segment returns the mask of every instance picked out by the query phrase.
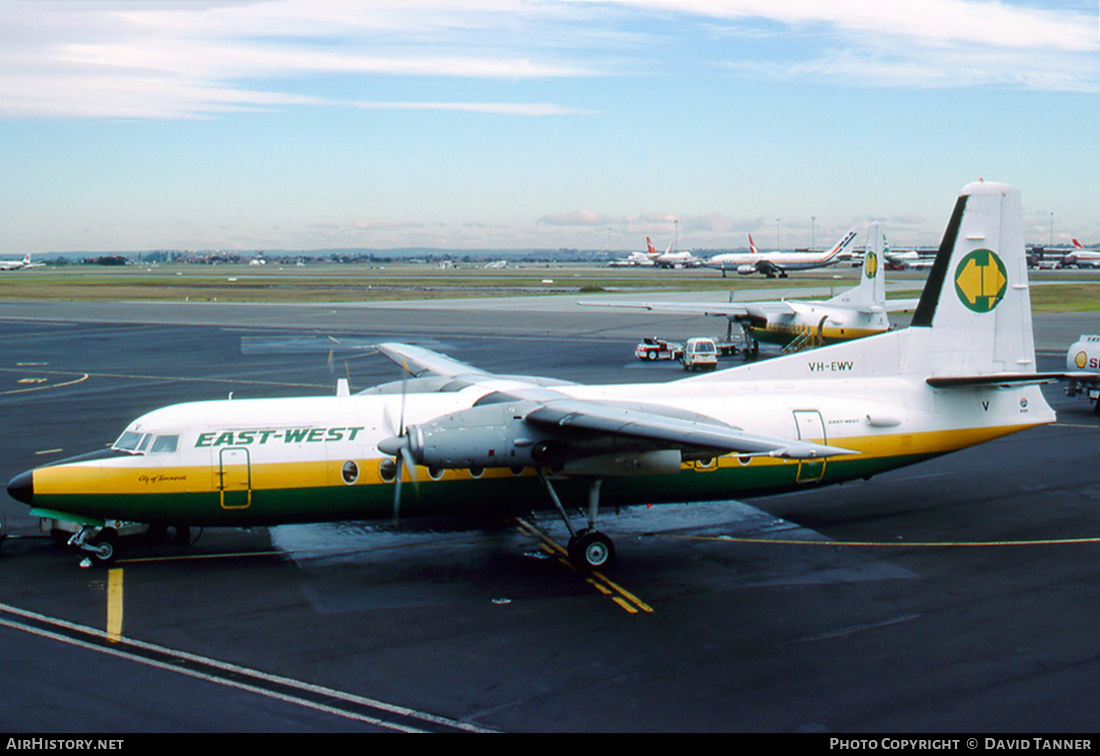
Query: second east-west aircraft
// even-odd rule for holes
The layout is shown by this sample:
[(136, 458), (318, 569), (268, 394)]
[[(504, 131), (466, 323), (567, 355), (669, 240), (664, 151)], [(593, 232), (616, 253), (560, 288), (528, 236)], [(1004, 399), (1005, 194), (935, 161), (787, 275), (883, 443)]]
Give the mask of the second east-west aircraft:
[[(833, 298), (821, 301), (789, 300), (731, 302), (727, 303), (617, 302), (586, 301), (577, 303), (583, 306), (631, 308), (671, 314), (691, 314), (724, 317), (741, 327), (749, 343), (748, 348), (755, 353), (759, 342), (774, 344), (792, 351), (807, 346), (820, 346), (886, 332), (891, 328), (889, 313), (913, 310), (917, 300), (887, 300), (885, 295), (884, 264), (885, 241), (878, 222), (870, 224), (859, 285)], [(849, 242), (856, 237), (854, 230), (845, 237)]]

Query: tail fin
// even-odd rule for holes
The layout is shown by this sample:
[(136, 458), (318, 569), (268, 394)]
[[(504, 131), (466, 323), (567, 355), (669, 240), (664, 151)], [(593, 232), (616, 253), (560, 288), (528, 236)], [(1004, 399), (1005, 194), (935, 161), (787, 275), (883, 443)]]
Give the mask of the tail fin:
[[(980, 182), (965, 186), (957, 202), (910, 327), (691, 378), (685, 381), (789, 380), (798, 375), (816, 378), (817, 366), (845, 365), (845, 378), (908, 376), (938, 388), (958, 386), (1021, 386), (1048, 381), (1051, 374), (1036, 373), (1036, 369), (1019, 190), (1003, 184)], [(1028, 413), (1029, 422), (1049, 422), (1053, 415), (1038, 392), (1023, 398), (1017, 410)]]
[(932, 375), (987, 375), (999, 373), (1035, 373), (1035, 360), (1026, 257), (1022, 228), (1022, 209), (1019, 189), (1004, 184), (978, 181), (963, 188), (946, 229), (937, 256), (911, 322), (912, 336), (907, 354), (908, 370)]
[[(828, 262), (834, 260), (842, 252), (846, 250), (853, 245), (859, 231), (858, 226), (852, 226), (844, 236), (840, 238), (820, 260), (822, 262)], [(879, 256), (881, 260), (881, 251)]]
[(657, 254), (656, 250), (653, 246), (651, 241), (649, 237), (646, 237), (647, 249), (647, 253), (652, 256)]
[(876, 307), (882, 310), (885, 300), (884, 260), (885, 238), (882, 233), (878, 221), (869, 224), (866, 246), (861, 272), (860, 282), (856, 287), (828, 300), (828, 304), (848, 304), (869, 311)]
[(1072, 243), (1074, 247), (1080, 249), (1084, 249), (1083, 245), (1075, 238), (1072, 238)]
[(749, 245), (751, 254), (758, 254), (758, 251), (756, 247), (751, 234), (749, 234)]

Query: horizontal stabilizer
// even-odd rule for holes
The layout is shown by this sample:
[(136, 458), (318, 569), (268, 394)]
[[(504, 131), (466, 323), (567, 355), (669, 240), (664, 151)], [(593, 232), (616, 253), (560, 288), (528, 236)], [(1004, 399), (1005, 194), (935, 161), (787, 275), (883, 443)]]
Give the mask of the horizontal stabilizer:
[(1071, 374), (1061, 373), (996, 373), (987, 375), (949, 376), (930, 377), (925, 380), (929, 385), (935, 388), (957, 388), (987, 386), (994, 387), (1003, 387), (1052, 383), (1065, 378), (1071, 377)]
[(1093, 385), (1100, 384), (1100, 373), (1078, 371), (1059, 374), (1061, 378), (1076, 381), (1080, 383)]
[(886, 300), (884, 303), (884, 309), (888, 312), (903, 312), (915, 310), (920, 299), (915, 298), (911, 299)]

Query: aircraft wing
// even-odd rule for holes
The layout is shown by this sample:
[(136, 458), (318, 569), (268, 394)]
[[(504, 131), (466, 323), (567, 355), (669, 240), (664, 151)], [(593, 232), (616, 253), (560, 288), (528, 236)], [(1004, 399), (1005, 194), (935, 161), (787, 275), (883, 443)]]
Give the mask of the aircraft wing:
[[(705, 416), (658, 405), (579, 399), (545, 387), (566, 384), (552, 379), (507, 376), (490, 373), (424, 348), (403, 344), (386, 343), (377, 346), (380, 351), (416, 377), (428, 372), (444, 377), (485, 386), (503, 395), (524, 401), (524, 422), (547, 429), (555, 429), (592, 438), (615, 438), (620, 440), (620, 448), (702, 449), (716, 454), (735, 453), (798, 459), (807, 459), (859, 453), (851, 450), (799, 440), (755, 435)], [(522, 381), (521, 385), (501, 385), (501, 380)], [(528, 387), (541, 387), (532, 392)]]
[(706, 303), (645, 302), (609, 302), (579, 301), (578, 306), (638, 309), (662, 313), (719, 316), (732, 317), (749, 313), (745, 304), (723, 303), (710, 304)]
[(504, 380), (523, 383), (539, 387), (546, 387), (572, 385), (572, 382), (556, 379), (531, 376), (503, 375), (492, 373), (426, 348), (400, 343), (383, 343), (375, 346), (380, 352), (415, 378), (429, 374), (456, 381), (452, 386), (467, 384), (487, 384)]
[(587, 431), (600, 435), (623, 437), (653, 443), (661, 447), (687, 447), (713, 450), (719, 453), (735, 453), (798, 459), (807, 459), (859, 453), (851, 450), (804, 441), (755, 435), (700, 415), (665, 414), (653, 408), (621, 406), (614, 403), (575, 399), (550, 400), (527, 413), (524, 419), (528, 422), (552, 428)]
[(781, 301), (731, 303), (686, 303), (664, 302), (606, 302), (582, 301), (577, 304), (583, 306), (643, 309), (654, 312), (673, 314), (720, 316), (733, 319), (746, 316), (765, 317), (767, 313), (776, 314), (789, 314), (795, 312), (787, 302)]
[(379, 351), (414, 377), (419, 377), (427, 373), (449, 378), (485, 376), (489, 378), (492, 374), (468, 364), (431, 350), (413, 345), (393, 343), (384, 343), (376, 346)]

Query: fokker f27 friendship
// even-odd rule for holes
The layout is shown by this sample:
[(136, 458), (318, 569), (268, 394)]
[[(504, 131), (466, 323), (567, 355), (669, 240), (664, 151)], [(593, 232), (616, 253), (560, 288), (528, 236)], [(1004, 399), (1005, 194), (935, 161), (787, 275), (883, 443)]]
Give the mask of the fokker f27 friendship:
[[(1051, 377), (1036, 372), (1019, 190), (1002, 184), (979, 181), (964, 188), (947, 225), (942, 244), (909, 328), (664, 384), (588, 386), (535, 378), (492, 374), (427, 349), (391, 343), (380, 348), (415, 376), (357, 394), (315, 398), (236, 400), (181, 404), (153, 411), (131, 422), (111, 449), (29, 470), (11, 479), (7, 491), (37, 514), (83, 524), (72, 542), (105, 562), (114, 556), (116, 534), (104, 525), (108, 519), (169, 525), (246, 526), (490, 510), (504, 513), (543, 508), (560, 513), (570, 532), (570, 558), (580, 570), (608, 567), (615, 555), (612, 540), (597, 528), (600, 507), (753, 497), (864, 478), (1055, 421), (1038, 385)], [(566, 507), (585, 506), (587, 523), (575, 528)]]

